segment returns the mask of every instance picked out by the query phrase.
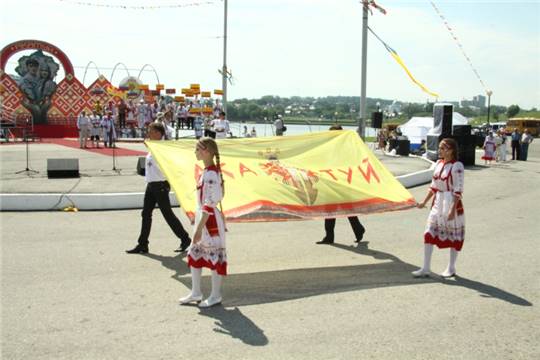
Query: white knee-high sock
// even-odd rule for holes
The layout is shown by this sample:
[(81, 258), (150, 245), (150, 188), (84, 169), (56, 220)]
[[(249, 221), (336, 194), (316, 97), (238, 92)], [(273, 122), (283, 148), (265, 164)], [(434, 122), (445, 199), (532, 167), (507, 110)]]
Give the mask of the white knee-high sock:
[(212, 270), (211, 276), (212, 282), (212, 288), (210, 297), (216, 299), (218, 299), (222, 297), (221, 292), (222, 276), (218, 274), (215, 270)]
[(448, 269), (450, 273), (455, 273), (456, 271), (456, 265), (457, 257), (459, 252), (456, 250), (452, 248), (450, 250), (450, 255)]
[(202, 295), (201, 288), (201, 284), (202, 268), (198, 268), (190, 267), (192, 278), (192, 295), (194, 296), (198, 296)]
[(422, 269), (425, 271), (430, 271), (431, 260), (433, 249), (433, 245), (431, 244), (424, 244), (424, 263)]

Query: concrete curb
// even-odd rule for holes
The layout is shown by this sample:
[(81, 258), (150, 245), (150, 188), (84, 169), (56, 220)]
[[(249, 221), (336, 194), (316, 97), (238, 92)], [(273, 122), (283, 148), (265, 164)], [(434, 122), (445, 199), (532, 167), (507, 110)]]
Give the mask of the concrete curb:
[[(71, 193), (67, 194), (57, 193), (24, 193), (0, 194), (0, 211), (43, 211), (60, 210), (70, 207), (74, 207), (80, 210), (109, 210), (132, 209), (141, 209), (143, 204), (144, 192), (135, 192), (133, 193)], [(424, 170), (395, 177), (404, 187), (408, 188), (427, 183), (431, 180), (434, 163), (426, 159), (419, 157), (431, 164), (431, 168)], [(179, 205), (174, 193), (170, 192), (171, 205), (175, 206)]]
[[(138, 192), (136, 193), (113, 193), (63, 194), (59, 193), (37, 194), (28, 193), (24, 194), (0, 194), (0, 211), (40, 211), (61, 210), (67, 207), (73, 206), (80, 210), (108, 210), (131, 209), (141, 209), (143, 204), (144, 193)], [(178, 202), (173, 192), (170, 193), (171, 206), (178, 206)]]
[(410, 155), (410, 157), (414, 157), (420, 159), (429, 163), (430, 164), (430, 168), (412, 173), (403, 175), (396, 177), (396, 178), (404, 187), (409, 188), (420, 185), (425, 184), (430, 182), (432, 178), (433, 170), (435, 166), (435, 162), (423, 157), (414, 155)]

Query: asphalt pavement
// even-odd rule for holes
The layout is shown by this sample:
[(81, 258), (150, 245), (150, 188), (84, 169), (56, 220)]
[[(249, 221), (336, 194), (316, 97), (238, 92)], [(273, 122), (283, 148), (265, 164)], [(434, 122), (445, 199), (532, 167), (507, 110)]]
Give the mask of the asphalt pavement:
[[(536, 139), (531, 146), (529, 161), (470, 167), (466, 169), (464, 200), (466, 223), (466, 240), (457, 262), (457, 279), (444, 280), (436, 276), (426, 279), (413, 279), (409, 273), (422, 263), (422, 236), (428, 211), (416, 209), (365, 216), (361, 219), (367, 230), (360, 245), (355, 245), (352, 231), (346, 219), (337, 220), (335, 245), (315, 245), (325, 232), (321, 221), (273, 223), (229, 224), (227, 238), (230, 275), (224, 279), (224, 305), (202, 311), (194, 306), (179, 306), (177, 299), (189, 292), (190, 278), (185, 256), (172, 252), (179, 244), (159, 213), (155, 213), (148, 255), (127, 255), (123, 251), (134, 246), (140, 227), (140, 210), (77, 212), (1, 212), (1, 299), (2, 359), (414, 359), (540, 359), (540, 272), (539, 268), (540, 146)], [(449, 251), (435, 249), (431, 268), (437, 272), (444, 271)], [(428, 189), (425, 185), (409, 189), (417, 199), (422, 199)], [(203, 292), (209, 294), (210, 280), (208, 271), (203, 271)], [(2, 147), (2, 164), (11, 147)], [(142, 188), (142, 179), (134, 178), (134, 188)], [(124, 167), (135, 166), (132, 158)], [(47, 146), (46, 151), (63, 151)]]

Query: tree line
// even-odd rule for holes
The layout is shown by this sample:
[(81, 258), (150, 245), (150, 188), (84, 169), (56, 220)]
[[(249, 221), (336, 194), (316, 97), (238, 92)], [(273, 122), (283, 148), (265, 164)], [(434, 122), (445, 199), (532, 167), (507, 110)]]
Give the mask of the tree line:
[[(300, 97), (301, 96), (285, 97), (268, 95), (257, 99), (251, 99), (243, 98), (234, 100), (227, 103), (227, 117), (234, 121), (260, 122), (271, 121), (278, 115), (282, 115), (286, 118), (304, 119), (308, 121), (317, 119), (329, 121), (354, 122), (358, 117), (360, 97), (354, 96)], [(380, 109), (384, 114), (385, 122), (393, 122), (402, 123), (414, 116), (432, 116), (434, 103), (430, 102), (424, 103), (401, 102), (400, 111), (388, 111), (388, 107), (395, 101), (381, 98), (366, 98), (366, 116), (370, 119), (371, 113)], [(490, 116), (492, 121), (503, 120), (514, 116), (524, 111), (517, 105), (512, 105), (508, 107), (496, 105), (490, 105)], [(469, 118), (482, 118), (487, 116), (487, 108), (462, 107), (458, 105), (453, 110)]]

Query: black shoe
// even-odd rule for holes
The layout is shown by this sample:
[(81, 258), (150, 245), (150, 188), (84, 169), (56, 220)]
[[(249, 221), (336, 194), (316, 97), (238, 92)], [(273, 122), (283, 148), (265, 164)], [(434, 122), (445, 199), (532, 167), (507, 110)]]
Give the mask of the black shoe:
[(320, 241), (316, 242), (316, 244), (333, 244), (334, 242), (334, 240), (332, 239), (330, 239), (326, 237), (325, 237)]
[(178, 249), (174, 250), (174, 252), (182, 252), (186, 251), (188, 247), (189, 247), (191, 243), (191, 239), (189, 238), (188, 237), (187, 241), (183, 241), (179, 247)]
[(363, 230), (360, 235), (356, 238), (355, 242), (358, 243), (362, 241), (364, 233), (365, 233), (365, 230)]
[(143, 254), (148, 253), (148, 246), (138, 244), (135, 248), (134, 248), (130, 250), (126, 250), (126, 253), (131, 254)]

